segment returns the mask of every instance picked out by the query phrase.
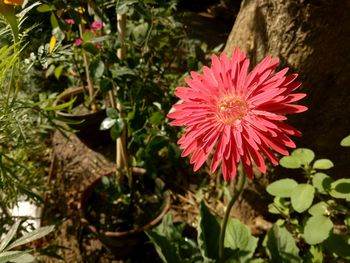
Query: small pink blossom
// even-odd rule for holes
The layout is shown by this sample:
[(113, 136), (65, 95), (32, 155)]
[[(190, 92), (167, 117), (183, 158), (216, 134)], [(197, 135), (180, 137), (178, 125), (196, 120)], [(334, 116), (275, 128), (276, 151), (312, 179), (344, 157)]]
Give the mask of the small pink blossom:
[(70, 25), (74, 25), (75, 23), (76, 22), (72, 19), (66, 19), (65, 22)]
[(75, 42), (76, 46), (80, 46), (82, 44), (83, 40), (81, 38), (77, 38)]
[(101, 47), (101, 44), (97, 43), (95, 46), (96, 48), (101, 49), (102, 45)]
[(215, 172), (221, 163), (224, 180), (234, 179), (239, 161), (241, 161), (245, 170), (251, 179), (254, 175), (252, 167), (254, 162), (262, 173), (266, 172), (266, 166), (263, 155), (275, 165), (279, 164), (274, 152), (275, 151), (283, 155), (288, 155), (288, 148), (295, 148), (296, 146), (289, 136), (300, 136), (301, 132), (283, 122), (288, 118), (284, 114), (292, 114), (306, 111), (307, 107), (293, 103), (303, 98), (307, 94), (299, 93), (293, 93), (302, 83), (296, 80), (297, 74), (286, 75), (288, 68), (275, 72), (278, 65), (278, 59), (274, 59), (268, 56), (250, 72), (249, 67), (250, 62), (242, 51), (236, 48), (230, 59), (223, 52), (219, 58), (213, 54), (211, 67), (203, 67), (203, 73), (191, 72), (191, 78), (184, 79), (189, 87), (177, 87), (176, 94), (183, 102), (174, 105), (175, 110), (168, 114), (169, 118), (173, 119), (171, 124), (175, 126), (185, 126), (185, 135), (177, 142), (183, 150), (182, 157), (191, 155), (190, 163), (194, 165), (194, 171), (198, 170), (211, 156), (211, 172)]
[(103, 25), (104, 24), (100, 21), (94, 21), (91, 25), (92, 28), (95, 29), (101, 29)]

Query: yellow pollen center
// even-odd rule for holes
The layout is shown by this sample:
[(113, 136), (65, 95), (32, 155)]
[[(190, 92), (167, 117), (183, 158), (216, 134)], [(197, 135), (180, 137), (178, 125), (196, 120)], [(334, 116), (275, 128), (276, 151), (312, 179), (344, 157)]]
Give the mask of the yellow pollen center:
[(218, 101), (217, 106), (217, 117), (222, 123), (227, 124), (233, 124), (237, 121), (235, 120), (240, 120), (247, 114), (248, 110), (248, 106), (246, 102), (241, 98), (237, 96), (224, 96)]

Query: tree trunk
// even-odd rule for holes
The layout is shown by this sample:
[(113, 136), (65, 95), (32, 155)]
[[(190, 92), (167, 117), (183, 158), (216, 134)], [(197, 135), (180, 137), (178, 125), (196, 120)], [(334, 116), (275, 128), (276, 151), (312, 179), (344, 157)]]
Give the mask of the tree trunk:
[(346, 177), (350, 158), (350, 150), (339, 145), (341, 139), (350, 133), (350, 12), (350, 0), (243, 0), (241, 8), (227, 42), (225, 52), (230, 55), (234, 48), (238, 47), (247, 52), (253, 65), (260, 61), (268, 54), (279, 57), (281, 67), (289, 67), (291, 72), (299, 73), (299, 79), (303, 82), (302, 91), (309, 95), (301, 103), (309, 107), (308, 111), (299, 115), (290, 116), (291, 122), (294, 126), (303, 132), (303, 137), (296, 140), (298, 147), (307, 147), (314, 150), (317, 158), (329, 158), (335, 162), (335, 167), (330, 173), (336, 177)]

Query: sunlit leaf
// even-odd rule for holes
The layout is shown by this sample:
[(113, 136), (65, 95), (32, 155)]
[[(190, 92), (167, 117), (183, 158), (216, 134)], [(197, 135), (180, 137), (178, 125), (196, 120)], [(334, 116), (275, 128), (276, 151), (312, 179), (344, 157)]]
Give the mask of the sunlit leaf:
[(350, 147), (350, 135), (349, 135), (344, 138), (342, 140), (340, 144), (341, 146), (346, 147)]
[(340, 198), (349, 199), (350, 197), (350, 179), (348, 178), (341, 178), (343, 179), (339, 179), (333, 182), (331, 185), (330, 195), (336, 198)]
[(291, 203), (294, 210), (300, 213), (308, 209), (311, 205), (313, 201), (315, 192), (315, 188), (312, 185), (308, 184), (299, 184), (292, 190), (291, 197)]
[(327, 159), (319, 159), (314, 162), (313, 167), (315, 169), (329, 169), (333, 167), (334, 166), (331, 160)]
[(329, 206), (324, 202), (322, 201), (310, 207), (308, 211), (310, 214), (314, 216), (319, 215), (327, 215), (328, 213), (328, 208)]
[(305, 148), (297, 148), (299, 149), (295, 149), (291, 154), (291, 156), (298, 158), (301, 162), (301, 163), (305, 165), (309, 165), (313, 160), (315, 156), (314, 152), (312, 150)]
[(299, 158), (292, 156), (283, 156), (285, 157), (281, 158), (279, 163), (282, 167), (290, 169), (297, 169), (301, 167), (301, 162)]
[(326, 216), (318, 214), (311, 217), (307, 220), (304, 229), (304, 236), (305, 240), (308, 244), (313, 245), (318, 244), (327, 239), (330, 235), (333, 225), (332, 221)]
[(313, 186), (317, 189), (319, 193), (326, 194), (327, 194), (331, 187), (331, 183), (333, 182), (333, 179), (329, 176), (327, 174), (321, 173), (317, 173), (313, 175), (312, 182)]
[(295, 180), (287, 178), (285, 179), (281, 179), (274, 182), (268, 185), (266, 189), (269, 194), (274, 196), (283, 197), (290, 197), (292, 191), (298, 184)]
[(7, 250), (9, 250), (15, 247), (23, 245), (33, 241), (41, 238), (45, 236), (54, 230), (54, 226), (52, 225), (50, 226), (45, 226), (27, 233), (23, 235), (23, 236), (12, 243), (7, 247)]
[(107, 130), (111, 128), (117, 121), (117, 119), (108, 117), (104, 119), (100, 125), (100, 130)]

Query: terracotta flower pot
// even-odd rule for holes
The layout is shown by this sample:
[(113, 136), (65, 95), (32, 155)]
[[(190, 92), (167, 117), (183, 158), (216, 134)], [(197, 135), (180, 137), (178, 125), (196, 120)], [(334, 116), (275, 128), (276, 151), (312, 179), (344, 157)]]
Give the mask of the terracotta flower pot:
[[(83, 225), (89, 229), (94, 235), (98, 237), (103, 244), (110, 249), (117, 259), (126, 259), (131, 257), (137, 253), (141, 247), (148, 239), (143, 230), (151, 229), (160, 223), (170, 207), (170, 194), (167, 190), (163, 194), (163, 204), (160, 210), (156, 216), (151, 220), (143, 225), (133, 229), (125, 231), (107, 231), (99, 229), (91, 223), (90, 216), (87, 211), (87, 207), (91, 201), (92, 196), (97, 186), (101, 184), (102, 176), (96, 180), (92, 184), (88, 186), (82, 194), (80, 206), (80, 211)], [(133, 170), (133, 173), (142, 173), (143, 169), (137, 168)]]
[[(105, 109), (101, 109), (95, 112), (89, 112), (86, 108), (84, 112), (78, 112), (72, 111), (74, 112), (56, 111), (56, 116), (60, 117), (62, 120), (66, 121), (68, 126), (72, 129), (77, 131), (76, 134), (80, 140), (89, 146), (93, 146), (104, 145), (112, 142), (109, 132), (109, 130), (103, 131), (100, 130), (100, 125), (102, 121), (106, 118), (106, 113)], [(54, 105), (60, 105), (60, 104), (68, 102), (74, 98), (76, 98), (73, 105), (74, 109), (78, 107), (84, 103), (84, 95), (86, 92), (83, 87), (74, 87), (68, 89), (62, 93), (56, 101)]]

